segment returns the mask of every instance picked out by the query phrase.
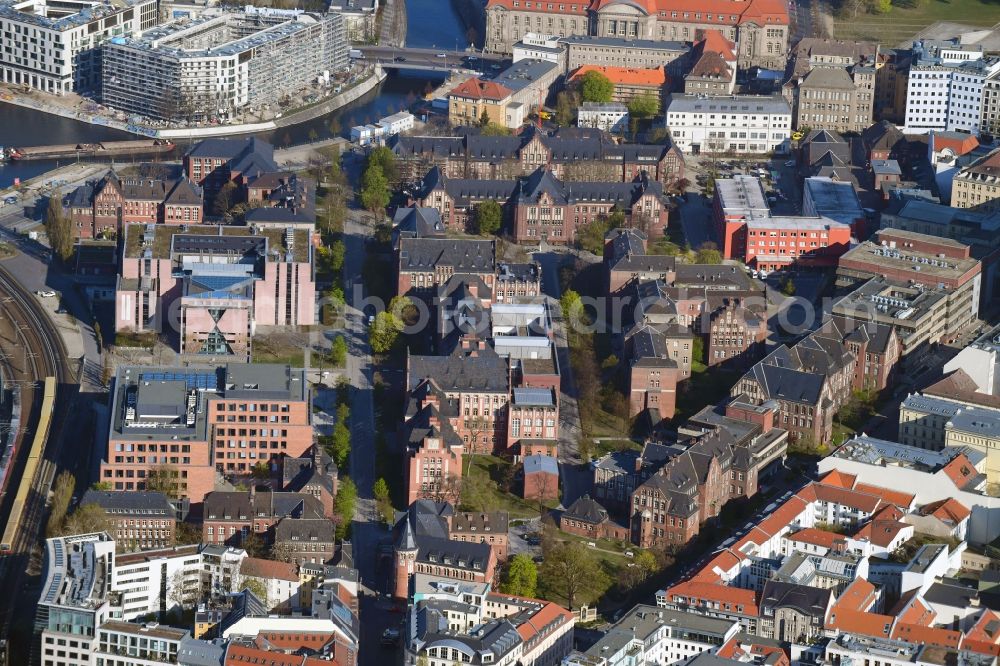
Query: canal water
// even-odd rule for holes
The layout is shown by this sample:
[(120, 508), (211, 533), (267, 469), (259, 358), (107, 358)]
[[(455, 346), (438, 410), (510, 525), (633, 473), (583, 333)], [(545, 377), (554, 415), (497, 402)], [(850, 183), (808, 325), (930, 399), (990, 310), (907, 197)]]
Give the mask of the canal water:
[[(326, 116), (301, 124), (259, 135), (279, 147), (309, 142), (313, 137), (328, 138), (334, 133), (347, 137), (352, 126), (374, 122), (386, 115), (406, 109), (443, 80), (443, 75), (403, 70), (399, 72), (390, 71), (388, 78), (375, 90), (362, 98)], [(136, 138), (128, 133), (104, 127), (100, 127), (0, 102), (0, 147), (90, 142)], [(468, 44), (465, 27), (453, 8), (450, 0), (406, 0), (408, 21), (407, 46), (447, 49), (464, 49)], [(10, 187), (17, 179), (25, 180), (68, 162), (44, 160), (24, 162), (8, 162), (0, 164), (0, 188)]]

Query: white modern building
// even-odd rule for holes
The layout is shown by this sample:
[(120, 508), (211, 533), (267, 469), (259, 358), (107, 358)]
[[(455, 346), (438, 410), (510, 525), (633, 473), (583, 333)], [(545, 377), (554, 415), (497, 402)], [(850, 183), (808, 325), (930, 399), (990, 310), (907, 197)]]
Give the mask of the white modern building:
[(666, 123), (675, 145), (684, 152), (699, 153), (727, 153), (750, 154), (787, 153), (790, 147), (792, 113), (788, 102), (779, 95), (765, 96), (716, 96), (672, 94), (666, 110)]
[(664, 666), (682, 663), (702, 653), (714, 654), (720, 647), (739, 633), (741, 629), (739, 622), (670, 610), (648, 605), (637, 605), (627, 613), (585, 653), (572, 655), (562, 662), (567, 666), (610, 666), (622, 664), (658, 664)]
[(170, 611), (178, 607), (192, 608), (201, 598), (202, 588), (202, 558), (197, 544), (167, 549), (132, 553), (119, 556), (114, 564), (113, 589), (121, 595), (121, 617), (126, 620)]
[(363, 146), (375, 143), (382, 143), (390, 138), (415, 127), (415, 117), (410, 112), (402, 111), (380, 119), (378, 123), (352, 127), (351, 132), (351, 141)]
[(112, 595), (112, 574), (115, 558), (115, 541), (105, 532), (46, 539), (43, 580), (35, 615), (34, 627), (35, 639), (39, 644), (41, 666), (90, 666), (90, 657), (96, 643), (98, 627), (113, 616)]
[(98, 0), (0, 0), (0, 82), (23, 86), (58, 95), (73, 92), (89, 92), (98, 90), (101, 83), (100, 47), (112, 38), (136, 36), (156, 25), (159, 18), (157, 0), (122, 0), (114, 2), (102, 2)]
[(118, 621), (110, 621), (101, 625), (98, 630), (98, 636), (91, 662), (95, 666), (162, 666), (162, 664), (178, 663), (178, 655), (183, 641), (190, 636), (187, 630), (152, 623), (144, 624), (135, 624)]
[(932, 130), (947, 131), (965, 131), (978, 135), (981, 126), (983, 86), (987, 80), (1000, 72), (1000, 59), (985, 57), (981, 45), (965, 45), (952, 41), (919, 40), (913, 44), (913, 60), (908, 77), (904, 132), (913, 133), (925, 133)]
[(623, 134), (628, 128), (629, 122), (629, 114), (626, 105), (618, 102), (605, 103), (585, 102), (578, 108), (577, 127), (596, 128), (611, 133)]
[(527, 33), (513, 47), (513, 62), (528, 59), (553, 62), (564, 67), (566, 56), (566, 46), (560, 42), (560, 37), (556, 35), (549, 35), (534, 33)]
[(102, 48), (102, 101), (111, 107), (130, 113), (158, 119), (177, 120), (224, 118), (245, 108), (260, 109), (277, 103), (290, 95), (313, 86), (319, 90), (329, 88), (334, 73), (347, 67), (349, 45), (345, 32), (343, 15), (336, 13), (318, 14), (247, 6), (244, 10), (167, 24), (150, 31), (138, 38), (114, 38)]

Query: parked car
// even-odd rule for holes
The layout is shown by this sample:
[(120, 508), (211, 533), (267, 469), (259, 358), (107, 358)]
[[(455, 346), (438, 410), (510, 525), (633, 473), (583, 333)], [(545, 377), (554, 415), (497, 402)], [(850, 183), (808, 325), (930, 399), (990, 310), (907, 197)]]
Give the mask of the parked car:
[(55, 297), (56, 293), (50, 290), (39, 290), (35, 292), (38, 297), (42, 298), (46, 298)]
[(398, 642), (400, 638), (400, 632), (398, 629), (390, 628), (386, 628), (383, 632), (381, 638), (381, 644), (385, 646), (395, 646)]
[(8, 205), (17, 203), (17, 197), (15, 196), (10, 196), (5, 198), (4, 203)]
[(438, 53), (436, 56), (436, 57), (441, 58), (447, 58), (447, 54), (445, 53)]

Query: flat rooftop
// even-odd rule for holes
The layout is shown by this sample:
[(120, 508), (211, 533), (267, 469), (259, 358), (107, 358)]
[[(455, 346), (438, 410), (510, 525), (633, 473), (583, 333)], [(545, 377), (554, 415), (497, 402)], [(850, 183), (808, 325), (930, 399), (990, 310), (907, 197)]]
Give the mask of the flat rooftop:
[(689, 95), (681, 93), (674, 93), (670, 97), (667, 107), (667, 113), (692, 113), (765, 114), (782, 114), (791, 115), (791, 109), (787, 101), (779, 95), (760, 96), (744, 95), (709, 96), (703, 95)]
[(871, 265), (874, 273), (885, 270), (905, 271), (912, 274), (914, 280), (935, 282), (943, 279), (956, 280), (977, 273), (980, 261), (970, 258), (961, 259), (950, 257), (940, 257), (936, 254), (921, 252), (908, 248), (895, 248), (870, 241), (865, 241), (851, 249), (840, 258), (841, 266), (851, 269), (850, 262)]
[(141, 3), (144, 0), (114, 0), (107, 2), (101, 2), (94, 0), (62, 0), (51, 6), (44, 0), (28, 0), (24, 1), (0, 0), (0, 18), (23, 23), (29, 23), (42, 28), (59, 31), (94, 22), (122, 12)]
[[(261, 248), (261, 239), (266, 239), (267, 257), (269, 261), (283, 260), (290, 254), (293, 262), (304, 263), (309, 261), (311, 244), (310, 231), (303, 229), (296, 229), (291, 232), (292, 248), (287, 247), (285, 230), (277, 228), (261, 228), (207, 224), (203, 225), (128, 224), (125, 229), (124, 256), (130, 258), (168, 259), (181, 254), (223, 254), (230, 256), (236, 251), (250, 252)], [(226, 240), (211, 240), (206, 237), (217, 237)]]
[(831, 454), (832, 457), (878, 466), (896, 466), (916, 469), (922, 471), (933, 472), (943, 467), (956, 457), (963, 454), (974, 464), (978, 464), (986, 454), (969, 447), (946, 447), (939, 452), (868, 436), (861, 435), (848, 440)]

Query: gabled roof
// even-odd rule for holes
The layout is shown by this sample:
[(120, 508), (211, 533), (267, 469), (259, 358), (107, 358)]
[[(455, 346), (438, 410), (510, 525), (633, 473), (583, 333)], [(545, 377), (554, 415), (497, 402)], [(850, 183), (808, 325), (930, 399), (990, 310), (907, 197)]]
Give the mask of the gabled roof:
[(729, 80), (731, 76), (731, 71), (728, 65), (722, 56), (714, 51), (706, 50), (696, 62), (688, 74), (688, 77), (703, 78), (712, 78), (716, 79)]
[[(717, 602), (721, 606), (717, 609), (756, 617), (759, 613), (754, 591), (725, 585), (720, 583), (693, 581), (684, 581), (670, 588), (667, 592), (667, 598), (672, 599), (675, 595), (685, 597), (688, 601), (695, 600), (694, 605), (699, 605), (701, 601)], [(742, 611), (737, 610), (741, 605)]]
[(820, 484), (814, 484), (817, 500), (848, 507), (860, 510), (870, 514), (875, 512), (882, 500), (877, 496), (846, 489)]
[(298, 581), (299, 578), (294, 564), (259, 558), (248, 557), (241, 560), (240, 570), (240, 574), (246, 576), (264, 579), (274, 579), (290, 581)]
[(824, 619), (832, 597), (832, 590), (770, 580), (765, 583), (761, 596), (760, 604), (762, 609), (791, 608), (805, 615)]
[(590, 497), (589, 495), (585, 494), (574, 502), (563, 512), (562, 517), (592, 524), (598, 524), (608, 519), (608, 514), (605, 508)]
[(849, 474), (833, 469), (819, 479), (819, 483), (849, 489), (853, 489), (858, 476)]
[(604, 75), (615, 85), (626, 86), (664, 87), (668, 80), (664, 66), (653, 68), (637, 68), (610, 66), (583, 65), (575, 70), (569, 77), (569, 83), (574, 83), (578, 81), (589, 72), (594, 71)]
[(457, 96), (480, 100), (502, 101), (508, 97), (514, 92), (507, 87), (495, 82), (476, 78), (471, 78), (456, 86), (449, 94), (449, 96)]
[(953, 498), (947, 498), (927, 504), (920, 508), (920, 514), (927, 516), (932, 516), (946, 523), (956, 526), (971, 515), (971, 511), (964, 504)]
[(962, 632), (936, 627), (929, 627), (918, 624), (897, 622), (892, 632), (892, 638), (896, 640), (903, 640), (914, 643), (950, 648), (958, 648), (962, 638)]
[(845, 536), (836, 533), (814, 528), (805, 528), (784, 536), (788, 540), (811, 544), (832, 549), (839, 542), (844, 542)]
[(909, 509), (912, 505), (915, 499), (915, 495), (913, 494), (864, 483), (858, 483), (854, 486), (854, 490), (880, 497), (885, 501), (904, 509)]
[(975, 466), (964, 453), (957, 455), (950, 461), (942, 467), (941, 471), (950, 479), (958, 489), (964, 490), (971, 485), (978, 485), (981, 476)]

